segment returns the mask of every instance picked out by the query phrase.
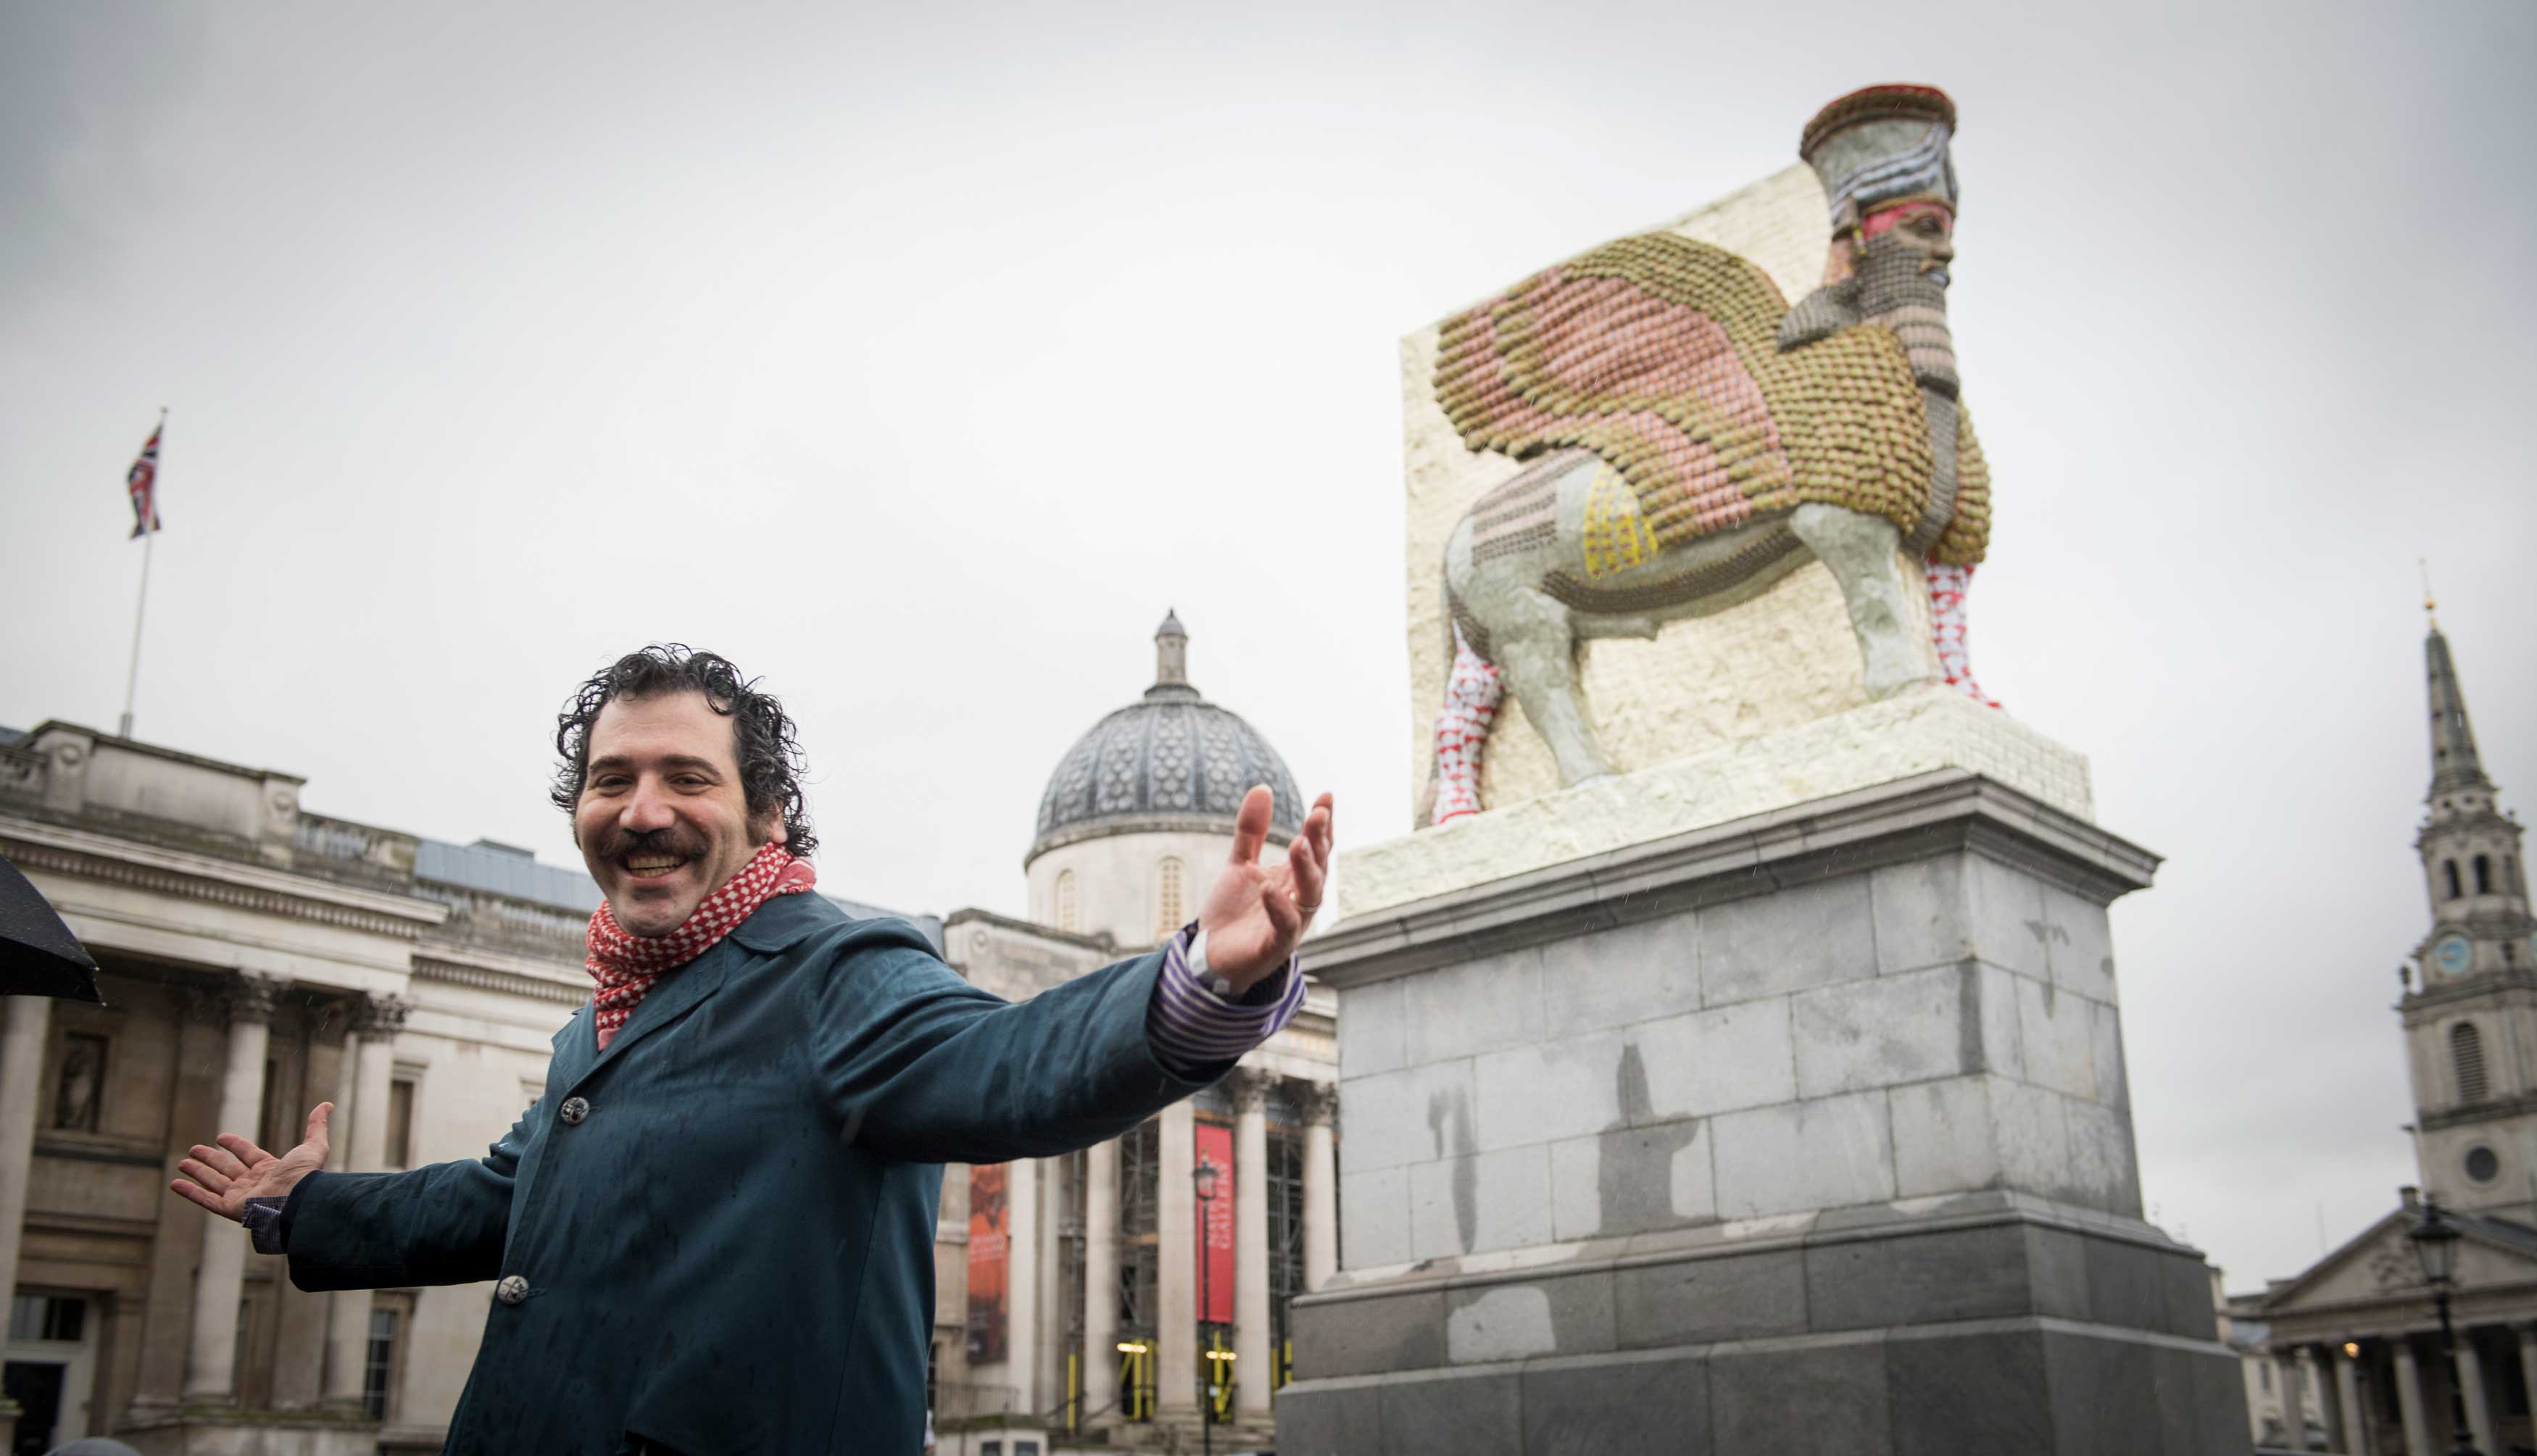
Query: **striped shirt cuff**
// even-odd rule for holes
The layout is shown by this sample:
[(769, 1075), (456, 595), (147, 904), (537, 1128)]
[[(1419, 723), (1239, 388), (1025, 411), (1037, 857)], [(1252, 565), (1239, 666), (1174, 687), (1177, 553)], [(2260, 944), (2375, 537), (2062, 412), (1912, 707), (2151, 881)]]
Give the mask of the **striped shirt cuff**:
[(1192, 964), (1191, 949), (1200, 932), (1194, 921), (1169, 940), (1146, 1018), (1149, 1043), (1158, 1061), (1172, 1073), (1196, 1081), (1241, 1056), (1268, 1039), (1290, 1021), (1305, 1001), (1306, 986), (1298, 956), (1238, 997), (1221, 993)]

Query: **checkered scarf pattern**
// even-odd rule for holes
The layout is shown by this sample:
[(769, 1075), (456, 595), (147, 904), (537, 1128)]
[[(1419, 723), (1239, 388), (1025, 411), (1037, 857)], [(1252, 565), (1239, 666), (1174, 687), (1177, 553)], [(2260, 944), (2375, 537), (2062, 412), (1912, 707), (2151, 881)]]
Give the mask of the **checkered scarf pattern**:
[(813, 890), (816, 878), (813, 864), (790, 855), (780, 844), (763, 846), (742, 870), (706, 897), (683, 923), (664, 936), (638, 938), (622, 929), (605, 899), (593, 916), (588, 930), (585, 966), (596, 981), (593, 999), (597, 1045), (604, 1050), (662, 973), (695, 960), (746, 919), (768, 898)]

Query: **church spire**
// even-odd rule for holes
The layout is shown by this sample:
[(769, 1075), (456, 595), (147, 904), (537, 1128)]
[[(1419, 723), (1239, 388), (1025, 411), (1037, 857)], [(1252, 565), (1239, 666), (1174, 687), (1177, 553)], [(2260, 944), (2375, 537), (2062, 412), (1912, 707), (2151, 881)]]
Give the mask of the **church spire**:
[[(2429, 798), (2469, 789), (2491, 790), (2492, 786), (2482, 769), (2458, 676), (2446, 639), (2433, 617), (2426, 643), (2433, 774)], [(2435, 606), (2427, 592), (2426, 603), (2427, 615)]]

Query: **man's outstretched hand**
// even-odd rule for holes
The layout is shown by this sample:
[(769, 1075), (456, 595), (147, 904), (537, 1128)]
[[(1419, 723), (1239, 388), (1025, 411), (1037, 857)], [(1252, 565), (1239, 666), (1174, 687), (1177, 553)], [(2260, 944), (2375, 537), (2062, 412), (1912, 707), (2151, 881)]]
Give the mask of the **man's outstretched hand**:
[(1237, 995), (1286, 964), (1322, 906), (1331, 855), (1334, 799), (1325, 792), (1316, 801), (1281, 864), (1268, 867), (1259, 863), (1274, 806), (1270, 789), (1255, 786), (1241, 804), (1229, 862), (1201, 905), (1198, 919), (1206, 937), (1205, 958), (1211, 972), (1229, 981)]
[(186, 1176), (170, 1182), (171, 1190), (215, 1214), (232, 1221), (241, 1221), (249, 1198), (287, 1197), (303, 1177), (322, 1169), (328, 1156), (332, 1103), (321, 1103), (309, 1112), (302, 1144), (278, 1157), (233, 1132), (219, 1134), (216, 1147), (195, 1145), (177, 1167)]

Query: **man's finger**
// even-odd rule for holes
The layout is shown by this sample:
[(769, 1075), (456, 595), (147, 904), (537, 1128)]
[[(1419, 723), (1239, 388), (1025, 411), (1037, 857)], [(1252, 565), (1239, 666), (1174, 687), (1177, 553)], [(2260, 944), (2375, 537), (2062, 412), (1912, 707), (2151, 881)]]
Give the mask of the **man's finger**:
[(219, 1199), (185, 1178), (170, 1182), (170, 1190), (214, 1214), (226, 1219), (230, 1217), (229, 1212)]
[(1297, 909), (1307, 918), (1322, 905), (1325, 875), (1319, 853), (1311, 835), (1299, 838), (1288, 850), (1287, 866), (1292, 876), (1294, 901)]
[(226, 1149), (198, 1144), (188, 1149), (193, 1158), (227, 1178), (234, 1178), (243, 1175), (246, 1170), (242, 1161)]
[(178, 1170), (215, 1193), (225, 1193), (234, 1181), (230, 1177), (193, 1158), (186, 1158), (179, 1161)]
[(1263, 849), (1273, 811), (1273, 791), (1266, 786), (1256, 786), (1247, 792), (1238, 812), (1230, 859), (1236, 866), (1256, 863)]
[(302, 1141), (315, 1145), (321, 1153), (330, 1148), (330, 1132), (332, 1106), (331, 1102), (321, 1102), (309, 1112)]
[(1281, 962), (1292, 953), (1293, 947), (1300, 938), (1304, 918), (1291, 896), (1273, 891), (1263, 895), (1262, 906), (1270, 923), (1276, 945), (1281, 948), (1274, 959)]
[(233, 1155), (244, 1170), (251, 1170), (265, 1162), (271, 1161), (276, 1156), (238, 1134), (224, 1133), (218, 1135), (216, 1140), (222, 1148)]

